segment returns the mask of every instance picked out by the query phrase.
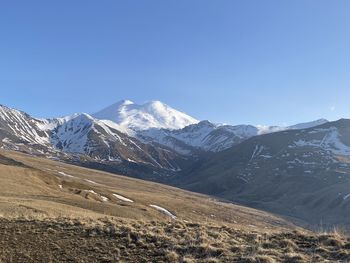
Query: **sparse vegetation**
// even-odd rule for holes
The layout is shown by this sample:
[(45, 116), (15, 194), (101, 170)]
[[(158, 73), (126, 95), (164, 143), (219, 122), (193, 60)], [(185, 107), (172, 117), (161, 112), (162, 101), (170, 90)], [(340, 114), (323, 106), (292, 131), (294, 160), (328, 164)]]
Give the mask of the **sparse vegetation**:
[[(295, 226), (287, 221), (268, 213), (236, 205), (223, 203), (209, 197), (158, 184), (127, 178), (15, 153), (4, 152), (12, 161), (0, 166), (0, 263), (25, 262), (173, 262), (189, 263), (200, 262), (207, 263), (230, 262), (254, 263), (293, 262), (345, 262), (350, 260), (350, 240), (343, 229), (337, 228), (329, 232), (321, 231), (317, 233), (309, 232)], [(177, 215), (175, 220), (153, 208), (148, 204), (160, 204)], [(113, 193), (119, 193), (135, 201), (131, 203), (113, 198)], [(57, 175), (60, 170), (72, 177)], [(109, 201), (103, 201), (98, 195), (107, 197)], [(19, 167), (16, 162), (24, 163)]]
[(224, 225), (220, 226), (212, 224), (196, 224), (177, 221), (170, 222), (140, 221), (105, 218), (97, 220), (47, 219), (41, 220), (23, 219), (0, 220), (0, 262), (119, 262), (181, 262), (185, 263), (200, 262), (206, 263), (235, 262), (269, 263), (274, 262), (345, 262), (350, 260), (349, 240), (344, 236), (337, 234), (316, 234), (299, 231), (263, 234), (258, 232), (251, 232), (236, 230)]

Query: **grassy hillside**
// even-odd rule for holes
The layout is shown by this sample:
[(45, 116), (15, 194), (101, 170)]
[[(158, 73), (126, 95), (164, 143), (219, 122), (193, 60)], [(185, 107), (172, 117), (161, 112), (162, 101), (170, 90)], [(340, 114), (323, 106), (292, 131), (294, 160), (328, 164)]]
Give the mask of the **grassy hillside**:
[[(168, 220), (172, 218), (149, 205), (154, 205), (164, 208), (176, 216), (178, 220), (185, 220), (197, 222), (227, 223), (238, 227), (247, 226), (252, 229), (259, 228), (273, 229), (277, 227), (288, 228), (292, 226), (289, 222), (267, 213), (257, 210), (218, 201), (210, 197), (159, 184), (70, 165), (42, 158), (33, 157), (15, 152), (2, 152), (2, 156), (17, 163), (14, 165), (0, 165), (1, 182), (0, 187), (0, 202), (0, 213), (6, 217), (30, 216), (53, 217), (90, 217), (113, 216), (130, 219), (155, 220)], [(127, 198), (132, 202), (124, 201), (116, 196)]]
[(46, 159), (34, 157), (14, 152), (2, 151), (0, 157), (0, 262), (165, 262), (302, 262), (309, 261), (320, 262), (328, 260), (341, 262), (350, 259), (350, 245), (345, 235), (337, 233), (329, 234), (316, 234), (297, 227), (285, 220), (271, 214), (232, 204), (224, 203), (207, 196), (193, 193), (167, 186), (65, 164)]

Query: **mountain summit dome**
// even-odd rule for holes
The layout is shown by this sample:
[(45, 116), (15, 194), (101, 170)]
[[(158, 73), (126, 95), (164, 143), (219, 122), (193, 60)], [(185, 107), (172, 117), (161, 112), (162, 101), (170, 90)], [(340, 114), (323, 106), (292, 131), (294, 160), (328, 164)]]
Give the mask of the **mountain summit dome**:
[(98, 119), (111, 121), (117, 124), (121, 130), (128, 131), (136, 131), (145, 130), (153, 128), (175, 129), (180, 129), (192, 124), (198, 123), (199, 121), (192, 117), (182, 112), (178, 111), (159, 101), (151, 101), (140, 105), (136, 104), (129, 100), (123, 100), (112, 105), (92, 115)]

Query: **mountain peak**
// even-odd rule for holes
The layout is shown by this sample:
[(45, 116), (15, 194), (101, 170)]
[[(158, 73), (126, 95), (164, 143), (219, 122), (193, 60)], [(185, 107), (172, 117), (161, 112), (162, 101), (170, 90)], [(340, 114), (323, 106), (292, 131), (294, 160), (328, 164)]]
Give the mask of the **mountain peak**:
[(166, 105), (162, 102), (158, 100), (151, 100), (153, 101), (146, 102), (145, 105), (158, 105), (162, 106)]
[(152, 101), (139, 105), (127, 100), (123, 100), (104, 109), (94, 114), (93, 117), (102, 120), (108, 120), (116, 123), (125, 131), (129, 131), (129, 132), (141, 130), (146, 130), (152, 128), (179, 129), (183, 128), (188, 125), (198, 123), (199, 121), (192, 117), (182, 112), (176, 110), (165, 104), (160, 101)]
[(134, 102), (130, 100), (126, 100), (128, 99), (124, 100), (123, 100), (118, 103), (118, 104), (125, 105), (130, 105), (134, 104)]

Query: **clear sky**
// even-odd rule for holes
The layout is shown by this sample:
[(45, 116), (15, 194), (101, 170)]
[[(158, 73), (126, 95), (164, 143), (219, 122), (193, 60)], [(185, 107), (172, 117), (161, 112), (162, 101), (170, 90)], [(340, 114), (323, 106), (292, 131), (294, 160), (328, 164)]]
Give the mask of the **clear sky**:
[(0, 2), (0, 103), (23, 110), (37, 117), (53, 117), (79, 112), (92, 113), (122, 99), (130, 99), (138, 103), (153, 100), (160, 100), (199, 119), (207, 119), (217, 122), (263, 124), (289, 124), (321, 118), (335, 119), (350, 116), (350, 1), (346, 0), (263, 0), (94, 0), (61, 0), (57, 1), (37, 0), (7, 0)]

